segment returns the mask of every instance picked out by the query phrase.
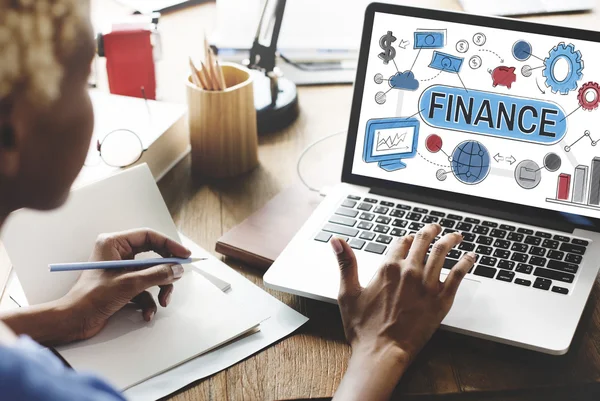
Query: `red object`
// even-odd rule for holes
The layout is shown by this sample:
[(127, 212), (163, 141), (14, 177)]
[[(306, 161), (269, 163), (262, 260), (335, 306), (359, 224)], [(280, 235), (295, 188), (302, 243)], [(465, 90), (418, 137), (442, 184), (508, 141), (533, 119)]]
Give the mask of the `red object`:
[[(591, 111), (597, 109), (600, 102), (600, 84), (593, 82), (588, 82), (581, 87), (578, 93), (578, 100), (581, 107), (585, 110)], [(588, 100), (586, 96), (588, 92), (594, 92), (594, 99)]]
[(145, 95), (148, 99), (156, 99), (156, 83), (155, 68), (153, 56), (153, 48), (151, 42), (151, 32), (147, 30), (125, 30), (116, 31), (103, 35), (103, 41), (104, 55), (107, 61), (106, 65), (108, 76), (110, 91), (113, 94), (143, 98), (141, 87), (144, 87)]
[(505, 86), (510, 90), (512, 85), (516, 80), (515, 67), (500, 66), (493, 70), (491, 73), (493, 81), (493, 87), (499, 86)]
[(570, 191), (571, 175), (567, 174), (560, 174), (558, 178), (557, 195), (557, 199), (560, 200), (568, 200)]
[(442, 141), (441, 137), (435, 134), (431, 134), (433, 135), (429, 135), (426, 139), (426, 147), (428, 151), (432, 153), (436, 153), (440, 151), (443, 145), (443, 141)]

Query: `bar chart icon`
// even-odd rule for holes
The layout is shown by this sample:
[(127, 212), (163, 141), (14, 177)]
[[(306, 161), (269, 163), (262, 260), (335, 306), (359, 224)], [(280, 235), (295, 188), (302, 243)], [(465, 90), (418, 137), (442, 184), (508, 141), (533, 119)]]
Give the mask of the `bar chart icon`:
[(589, 167), (587, 166), (580, 165), (576, 167), (574, 176), (572, 201), (576, 203), (586, 203), (588, 193), (587, 191), (588, 181), (587, 179)]
[(557, 179), (556, 198), (547, 198), (546, 202), (561, 204), (590, 209), (600, 210), (600, 157), (594, 157), (591, 162), (591, 166), (579, 165), (575, 168), (573, 175), (565, 173), (561, 173)]
[(559, 175), (558, 180), (557, 190), (557, 194), (556, 199), (561, 200), (567, 201), (569, 197), (571, 179), (571, 175), (565, 174), (564, 173)]
[(589, 203), (591, 205), (596, 205), (596, 206), (600, 205), (600, 157), (595, 157), (592, 161), (590, 182)]

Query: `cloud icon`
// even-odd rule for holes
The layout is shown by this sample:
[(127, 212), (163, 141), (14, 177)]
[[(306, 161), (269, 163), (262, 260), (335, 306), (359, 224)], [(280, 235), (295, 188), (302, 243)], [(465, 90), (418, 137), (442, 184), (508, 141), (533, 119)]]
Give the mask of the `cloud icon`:
[(410, 71), (406, 71), (402, 73), (399, 72), (390, 78), (389, 83), (392, 88), (403, 90), (407, 90), (414, 91), (419, 88), (419, 82), (415, 78), (414, 73)]

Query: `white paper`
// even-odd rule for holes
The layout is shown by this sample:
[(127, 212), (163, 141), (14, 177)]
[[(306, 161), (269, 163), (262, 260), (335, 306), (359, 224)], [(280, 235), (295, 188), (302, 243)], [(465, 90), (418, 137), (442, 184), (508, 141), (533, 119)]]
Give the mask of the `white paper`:
[[(307, 318), (281, 302), (214, 257), (209, 255), (209, 260), (204, 262), (203, 270), (232, 284), (227, 296), (250, 305), (256, 310), (260, 310), (272, 317), (261, 323), (259, 332), (246, 337), (187, 362), (162, 374), (145, 381), (125, 391), (125, 396), (131, 401), (142, 401), (155, 400), (166, 396), (200, 379), (205, 378), (231, 366), (256, 353), (293, 332), (307, 322)], [(205, 251), (184, 235), (180, 234), (185, 246), (191, 249), (193, 253), (202, 255)]]
[[(12, 260), (26, 295), (32, 304), (53, 300), (65, 294), (77, 278), (77, 273), (49, 273), (47, 266), (49, 262), (72, 262), (87, 260), (96, 238), (97, 232), (116, 231), (144, 226), (156, 229), (173, 238), (180, 239), (177, 231), (147, 166), (142, 165), (76, 191), (66, 206), (57, 211), (44, 213), (28, 211), (20, 211), (10, 217), (3, 233), (3, 241)], [(235, 364), (295, 331), (305, 323), (308, 319), (268, 294), (185, 237), (180, 237), (195, 257), (209, 257), (207, 261), (199, 262), (195, 268), (201, 268), (202, 272), (230, 284), (231, 288), (226, 295), (235, 302), (246, 305), (270, 318), (261, 323), (259, 332), (243, 338), (178, 366), (128, 389), (124, 395), (133, 400), (147, 400), (161, 398), (195, 381), (211, 375)], [(168, 349), (170, 339), (162, 339), (157, 350)], [(173, 303), (182, 292), (178, 282), (173, 298)], [(111, 210), (125, 210), (129, 213), (107, 213)], [(97, 227), (94, 233), (88, 232), (91, 227)]]
[[(93, 372), (106, 380), (117, 388), (123, 390), (223, 344), (254, 328), (269, 315), (238, 302), (221, 291), (202, 276), (190, 270), (175, 285), (171, 303), (167, 308), (160, 307), (152, 321), (145, 323), (139, 310), (133, 305), (127, 306), (112, 317), (105, 328), (96, 336), (88, 340), (56, 348), (75, 370)], [(151, 293), (157, 297), (158, 289), (150, 289)]]
[(12, 268), (10, 261), (2, 243), (0, 241), (0, 299), (2, 298), (8, 283)]
[[(271, 315), (262, 310), (253, 308), (228, 296), (196, 272), (203, 262), (199, 262), (196, 266), (188, 268), (186, 275), (177, 283), (172, 302), (168, 308), (161, 308), (150, 323), (144, 322), (139, 311), (128, 306), (110, 319), (107, 326), (100, 334), (89, 340), (59, 348), (65, 358), (76, 370), (91, 370), (105, 377), (119, 389), (124, 389), (229, 341), (255, 327)], [(29, 303), (34, 304), (55, 300), (67, 292), (78, 277), (78, 272), (50, 273), (47, 265), (52, 262), (86, 261), (98, 234), (142, 227), (150, 227), (179, 241), (178, 233), (147, 165), (142, 165), (72, 192), (70, 199), (61, 209), (50, 212), (22, 210), (12, 215), (7, 224), (3, 239)], [(215, 279), (219, 287), (228, 284), (225, 280)]]
[[(373, 0), (287, 0), (278, 46), (281, 51), (310, 50), (340, 50), (357, 51), (360, 45), (365, 9)], [(217, 0), (217, 31), (213, 34), (212, 38), (218, 47), (238, 49), (250, 49), (255, 36), (262, 9), (263, 0)], [(383, 2), (400, 4), (400, 1), (389, 0)]]
[(15, 269), (28, 301), (32, 305), (58, 299), (67, 293), (79, 276), (79, 272), (49, 273), (48, 263), (80, 262), (88, 260), (97, 238), (98, 234), (114, 232), (144, 227), (152, 228), (178, 241), (178, 232), (148, 167), (144, 164), (74, 191), (65, 205), (57, 210), (46, 212), (27, 210), (20, 210), (10, 215), (3, 230), (2, 240)]

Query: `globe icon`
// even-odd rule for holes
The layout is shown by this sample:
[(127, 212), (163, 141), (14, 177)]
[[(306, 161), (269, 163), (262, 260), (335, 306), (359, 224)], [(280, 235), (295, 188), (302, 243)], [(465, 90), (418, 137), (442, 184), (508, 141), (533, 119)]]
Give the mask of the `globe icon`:
[(486, 178), (490, 171), (490, 155), (487, 149), (480, 143), (476, 141), (466, 141), (459, 144), (452, 153), (451, 161), (452, 172), (460, 182), (470, 185), (474, 185), (480, 183)]

